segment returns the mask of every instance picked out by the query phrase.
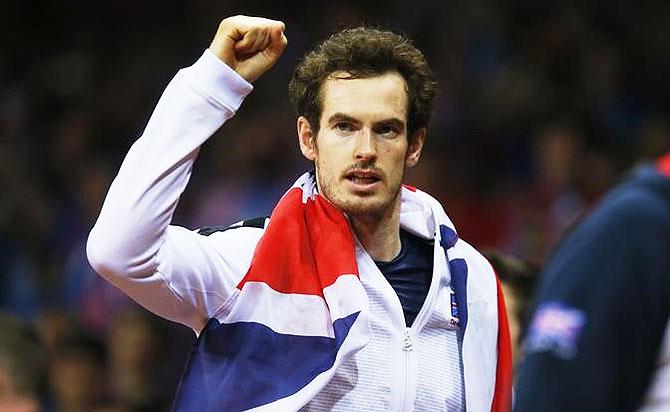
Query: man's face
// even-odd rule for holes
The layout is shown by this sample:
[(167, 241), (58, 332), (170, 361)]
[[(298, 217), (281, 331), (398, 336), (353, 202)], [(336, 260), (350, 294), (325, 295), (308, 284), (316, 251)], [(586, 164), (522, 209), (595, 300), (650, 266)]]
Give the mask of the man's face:
[(318, 134), (314, 135), (308, 121), (302, 117), (297, 120), (301, 150), (308, 159), (315, 162), (319, 191), (338, 208), (353, 217), (383, 217), (399, 206), (399, 195), (405, 167), (413, 166), (419, 157), (424, 138), (425, 129), (420, 129), (408, 145), (407, 115), (408, 101), (404, 79), (396, 72), (389, 72), (379, 76), (367, 78), (347, 78), (346, 73), (335, 73), (324, 82), (322, 93), (322, 110)]

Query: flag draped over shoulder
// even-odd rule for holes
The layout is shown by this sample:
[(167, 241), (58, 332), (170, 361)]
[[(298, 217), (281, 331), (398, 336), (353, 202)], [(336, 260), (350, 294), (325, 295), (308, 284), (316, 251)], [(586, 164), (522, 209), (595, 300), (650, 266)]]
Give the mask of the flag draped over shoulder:
[[(317, 193), (314, 172), (303, 175), (285, 194), (274, 209), (269, 223), (255, 250), (250, 266), (232, 296), (202, 330), (181, 381), (173, 410), (198, 412), (255, 410), (296, 411), (309, 402), (325, 387), (343, 361), (364, 347), (370, 340), (367, 294), (359, 278), (354, 237), (344, 214)], [(458, 311), (459, 325), (464, 336), (464, 348), (479, 339), (481, 327), (496, 326), (481, 323), (482, 316), (477, 316), (474, 332), (465, 333), (468, 323), (468, 289), (476, 284), (468, 286), (469, 270), (462, 243), (438, 202), (427, 194), (406, 185), (402, 193), (420, 204), (429, 204), (438, 224), (422, 236), (434, 236), (433, 229), (439, 232), (440, 243), (446, 256)], [(466, 398), (492, 395), (491, 412), (508, 412), (510, 407), (512, 377), (509, 335), (503, 297), (498, 285), (497, 308), (497, 367), (493, 358), (495, 388), (479, 382), (466, 389)], [(490, 369), (481, 363), (481, 353), (471, 350), (463, 354), (464, 369)], [(417, 216), (423, 216), (423, 211), (415, 211)]]
[(353, 235), (344, 214), (317, 194), (313, 172), (302, 176), (282, 198), (273, 211), (269, 224), (256, 249), (247, 273), (238, 285), (235, 293), (215, 317), (210, 320), (201, 333), (195, 352), (191, 357), (175, 402), (175, 411), (232, 411), (253, 409), (296, 410), (315, 396), (328, 382), (342, 360), (364, 347), (369, 340), (367, 318), (367, 297), (358, 276)]

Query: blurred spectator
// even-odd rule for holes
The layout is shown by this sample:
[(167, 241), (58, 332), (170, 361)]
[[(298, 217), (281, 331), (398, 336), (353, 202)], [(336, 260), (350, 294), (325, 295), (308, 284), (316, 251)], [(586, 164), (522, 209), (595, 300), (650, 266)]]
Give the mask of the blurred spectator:
[[(170, 381), (166, 377), (164, 367), (168, 352), (169, 346), (176, 344), (163, 324), (158, 321), (156, 317), (145, 311), (138, 308), (132, 307), (118, 314), (113, 323), (108, 335), (109, 365), (109, 382), (112, 399), (121, 407), (133, 411), (155, 411), (168, 410), (172, 396), (176, 390), (176, 380)], [(171, 345), (165, 345), (169, 341)]]
[(131, 304), (111, 314), (110, 324), (103, 335), (70, 313), (57, 309), (51, 309), (42, 313), (38, 320), (39, 330), (51, 359), (52, 366), (50, 376), (52, 391), (48, 411), (60, 412), (73, 410), (100, 411), (148, 412), (168, 411), (183, 367), (194, 338), (192, 332), (181, 328), (177, 330), (166, 321), (160, 319), (135, 304)]
[(72, 330), (57, 344), (51, 357), (50, 383), (52, 388), (53, 404), (53, 410), (57, 411), (80, 412), (89, 412), (106, 400), (106, 351), (103, 342), (94, 336), (82, 331)]
[(72, 329), (75, 323), (73, 314), (59, 309), (45, 308), (37, 317), (35, 323), (40, 336), (50, 354), (55, 352), (57, 346)]
[(503, 254), (497, 251), (490, 251), (484, 253), (496, 272), (501, 284), (505, 300), (512, 343), (514, 365), (518, 365), (523, 358), (522, 341), (527, 327), (531, 300), (535, 291), (539, 269), (536, 265), (509, 255)]
[(547, 253), (560, 235), (585, 207), (585, 201), (577, 190), (576, 184), (582, 161), (584, 139), (577, 127), (558, 125), (544, 125), (534, 140), (532, 164), (535, 172), (533, 181), (529, 186), (520, 209), (523, 213), (520, 237), (518, 241), (522, 242), (519, 246), (524, 255), (536, 262), (542, 261)]
[(0, 411), (11, 412), (36, 412), (40, 410), (40, 400), (44, 395), (47, 365), (46, 352), (33, 328), (25, 322), (0, 312)]

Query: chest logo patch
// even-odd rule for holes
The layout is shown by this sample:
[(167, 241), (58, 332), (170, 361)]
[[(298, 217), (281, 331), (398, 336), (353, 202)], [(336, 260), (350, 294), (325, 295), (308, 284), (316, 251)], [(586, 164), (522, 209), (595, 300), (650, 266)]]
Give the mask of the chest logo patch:
[(549, 302), (544, 304), (540, 305), (533, 318), (525, 344), (525, 350), (529, 353), (551, 352), (558, 357), (564, 359), (572, 359), (577, 353), (577, 342), (586, 321), (586, 314), (581, 310), (571, 307), (559, 302)]

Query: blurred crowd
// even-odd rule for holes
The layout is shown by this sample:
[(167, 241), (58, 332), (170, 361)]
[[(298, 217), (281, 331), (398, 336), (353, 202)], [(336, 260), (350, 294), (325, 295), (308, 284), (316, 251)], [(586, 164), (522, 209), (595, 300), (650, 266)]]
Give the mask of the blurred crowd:
[(211, 39), (221, 18), (233, 14), (260, 15), (284, 20), (290, 45), (278, 65), (259, 80), (240, 112), (202, 150), (187, 192), (183, 194), (174, 223), (191, 228), (228, 224), (246, 218), (268, 215), (279, 196), (310, 165), (300, 157), (295, 134), (295, 117), (285, 93), (295, 63), (312, 45), (338, 29), (364, 23), (395, 29), (409, 35), (428, 56), (440, 85), (436, 110), (421, 163), (407, 175), (407, 182), (432, 193), (442, 202), (463, 238), (481, 249), (495, 249), (539, 265), (568, 226), (594, 203), (631, 165), (670, 150), (669, 89), (666, 76), (670, 71), (670, 5), (666, 2), (489, 0), (430, 2), (297, 1), (288, 3), (264, 1), (103, 2), (4, 0), (0, 5), (0, 310), (30, 322), (43, 349), (46, 374), (39, 401), (50, 410), (161, 410), (168, 406), (194, 334), (146, 313), (93, 273), (85, 258), (85, 243), (107, 189), (128, 148), (139, 135), (165, 85), (178, 69), (194, 62)]

